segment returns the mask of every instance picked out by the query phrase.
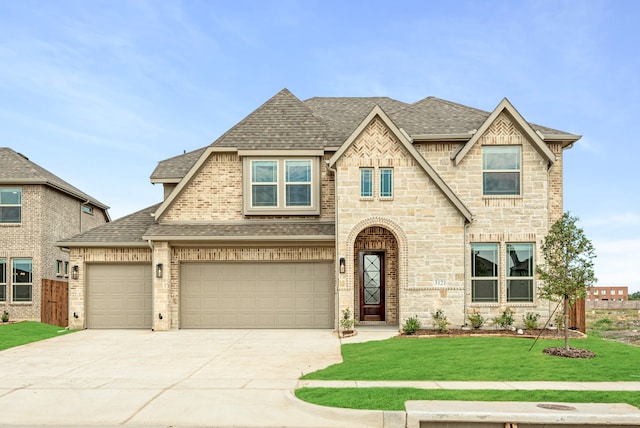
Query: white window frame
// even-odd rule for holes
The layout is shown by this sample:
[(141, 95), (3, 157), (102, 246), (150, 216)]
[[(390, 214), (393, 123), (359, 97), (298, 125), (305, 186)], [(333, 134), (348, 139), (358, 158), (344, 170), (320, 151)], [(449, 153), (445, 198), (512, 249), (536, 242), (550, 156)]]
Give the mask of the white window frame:
[[(12, 286), (12, 303), (33, 303), (33, 259), (29, 258), (13, 258), (11, 264)], [(30, 266), (31, 271), (29, 273), (31, 281), (27, 282), (23, 282), (17, 281), (17, 277), (16, 262), (21, 262), (27, 260), (30, 262)], [(31, 288), (29, 293), (30, 299), (28, 300), (16, 300), (16, 288), (18, 286)]]
[[(482, 188), (483, 196), (488, 197), (496, 196), (497, 197), (518, 197), (522, 195), (522, 146), (516, 145), (488, 145), (486, 146), (482, 146)], [(516, 168), (506, 168), (502, 169), (498, 168), (488, 168), (485, 156), (489, 155), (493, 152), (498, 152), (502, 149), (517, 149), (517, 163)], [(512, 192), (508, 191), (489, 191), (487, 188), (487, 176), (490, 174), (500, 174), (502, 173), (508, 173), (510, 174), (517, 173), (518, 176), (517, 183), (518, 188)]]
[[(483, 242), (471, 243), (471, 299), (473, 303), (486, 304), (491, 304), (498, 303), (500, 299), (500, 280), (499, 282), (500, 247), (500, 243)], [(477, 268), (475, 264), (475, 257), (480, 248), (484, 248), (495, 253), (495, 265), (493, 275), (477, 275)], [(480, 299), (475, 296), (475, 281), (493, 281), (494, 293), (495, 297), (492, 299)]]
[(0, 302), (6, 302), (7, 296), (7, 258), (0, 258)]
[[(10, 192), (19, 193), (20, 202), (17, 204), (2, 203), (2, 199), (0, 196), (0, 224), (22, 224), (22, 205), (23, 189), (20, 187), (0, 187), (0, 191), (5, 192)], [(19, 208), (19, 221), (5, 221), (1, 214), (1, 210), (4, 208)]]
[[(394, 196), (394, 175), (393, 168), (389, 167), (381, 167), (379, 170), (379, 183), (380, 181), (379, 190), (379, 195), (380, 199), (392, 199)], [(390, 188), (387, 193), (383, 189), (383, 176), (387, 174), (384, 173), (388, 173), (389, 178), (390, 182)]]
[[(360, 169), (360, 198), (369, 200), (374, 198), (374, 167), (364, 167)], [(368, 180), (369, 178), (369, 187), (366, 193), (364, 188), (365, 180), (365, 175), (369, 175)]]
[(63, 261), (61, 260), (56, 260), (56, 275), (57, 277), (61, 277), (63, 274)]
[[(535, 246), (533, 243), (525, 242), (508, 242), (505, 247), (507, 264), (506, 262), (506, 286), (507, 294), (506, 299), (508, 303), (533, 303), (535, 296)], [(515, 263), (511, 258), (509, 252), (511, 246), (523, 246), (526, 245), (530, 247), (531, 257), (529, 271), (529, 275), (512, 275), (511, 273), (518, 268)], [(530, 294), (528, 300), (518, 299), (514, 299), (510, 294), (511, 286), (510, 281), (529, 281), (530, 287)]]
[[(296, 157), (283, 158), (275, 157), (243, 157), (243, 180), (244, 184), (243, 189), (244, 194), (243, 199), (244, 215), (320, 215), (320, 188), (321, 186), (319, 165), (320, 161), (318, 157)], [(253, 182), (253, 173), (252, 164), (257, 161), (272, 161), (276, 162), (277, 174), (277, 183), (270, 182), (269, 185), (276, 185), (277, 190), (276, 195), (276, 206), (253, 206), (253, 185), (261, 185)], [(287, 206), (286, 199), (287, 184), (308, 184), (310, 187), (310, 206)], [(287, 183), (286, 178), (286, 164), (291, 161), (308, 161), (311, 167), (310, 182), (293, 182)]]

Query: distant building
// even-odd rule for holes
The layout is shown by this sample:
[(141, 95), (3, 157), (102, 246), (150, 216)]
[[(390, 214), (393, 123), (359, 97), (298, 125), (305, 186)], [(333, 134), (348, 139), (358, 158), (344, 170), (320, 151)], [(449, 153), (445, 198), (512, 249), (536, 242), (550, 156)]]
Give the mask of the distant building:
[(586, 302), (607, 301), (628, 301), (628, 286), (593, 286), (589, 291), (586, 297)]

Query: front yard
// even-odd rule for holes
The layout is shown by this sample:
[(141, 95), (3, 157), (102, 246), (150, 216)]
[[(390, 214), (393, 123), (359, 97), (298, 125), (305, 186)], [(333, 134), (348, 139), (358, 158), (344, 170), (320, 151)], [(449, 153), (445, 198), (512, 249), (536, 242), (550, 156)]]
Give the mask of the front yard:
[(72, 330), (68, 330), (62, 327), (35, 322), (30, 322), (29, 321), (14, 323), (4, 323), (0, 324), (0, 351), (13, 347), (19, 346), (72, 332)]
[[(500, 337), (419, 338), (394, 338), (382, 341), (342, 345), (343, 362), (307, 375), (302, 379), (335, 380), (379, 380), (400, 381), (404, 380), (497, 381), (569, 381), (573, 382), (624, 381), (640, 381), (640, 348), (605, 340), (593, 334), (588, 338), (570, 340), (570, 346), (594, 351), (597, 356), (591, 359), (570, 359), (546, 355), (542, 351), (546, 347), (560, 346), (557, 340), (541, 340), (529, 351), (533, 343), (531, 339)], [(536, 391), (505, 391), (425, 390), (406, 388), (303, 388), (295, 392), (303, 400), (326, 406), (391, 410), (403, 410), (405, 400), (448, 400), (594, 402), (625, 402), (640, 408), (640, 392)]]

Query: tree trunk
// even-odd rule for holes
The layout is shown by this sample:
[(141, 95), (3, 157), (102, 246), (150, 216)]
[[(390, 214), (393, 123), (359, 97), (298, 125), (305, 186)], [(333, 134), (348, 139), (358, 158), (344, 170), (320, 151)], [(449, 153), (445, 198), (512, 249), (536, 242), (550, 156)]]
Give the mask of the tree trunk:
[(565, 350), (569, 351), (569, 326), (568, 328), (569, 320), (569, 300), (568, 296), (564, 296), (564, 328), (565, 346)]

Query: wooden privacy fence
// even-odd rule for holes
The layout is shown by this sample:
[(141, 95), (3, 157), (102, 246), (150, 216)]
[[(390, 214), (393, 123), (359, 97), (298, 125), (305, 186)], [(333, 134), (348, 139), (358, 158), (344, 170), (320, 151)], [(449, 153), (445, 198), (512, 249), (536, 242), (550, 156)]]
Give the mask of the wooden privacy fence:
[(586, 333), (586, 322), (585, 303), (585, 299), (578, 299), (570, 308), (570, 318), (569, 327), (574, 328), (582, 332), (582, 333)]
[(41, 308), (41, 322), (64, 327), (68, 327), (68, 282), (48, 279), (42, 279)]

